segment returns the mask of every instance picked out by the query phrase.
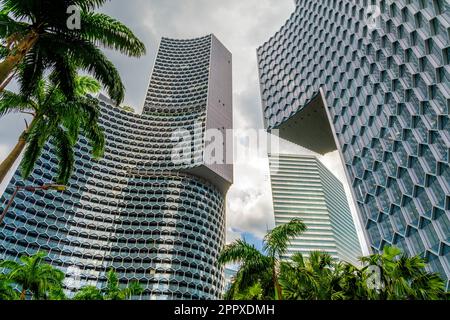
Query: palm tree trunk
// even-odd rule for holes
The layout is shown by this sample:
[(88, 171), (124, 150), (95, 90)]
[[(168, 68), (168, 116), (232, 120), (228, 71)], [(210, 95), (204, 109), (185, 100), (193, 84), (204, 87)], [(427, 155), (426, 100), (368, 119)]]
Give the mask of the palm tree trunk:
[(26, 144), (26, 129), (21, 135), (16, 145), (7, 157), (0, 165), (0, 184), (2, 184), (9, 171), (10, 171), (14, 164), (17, 160), (22, 152)]
[(17, 44), (15, 48), (12, 49), (12, 53), (7, 56), (4, 61), (0, 62), (0, 92), (2, 92), (11, 79), (9, 76), (25, 56), (38, 40), (39, 35), (36, 31), (32, 30)]
[(0, 85), (0, 92), (2, 92), (8, 85), (14, 77), (16, 73), (17, 72), (12, 72), (6, 80), (1, 84)]
[(26, 294), (26, 289), (24, 289), (21, 291), (20, 300), (25, 300)]
[(273, 279), (274, 285), (276, 292), (277, 297), (275, 297), (279, 300), (283, 300), (282, 295), (282, 290), (278, 280), (277, 274), (276, 267), (274, 267), (273, 272)]

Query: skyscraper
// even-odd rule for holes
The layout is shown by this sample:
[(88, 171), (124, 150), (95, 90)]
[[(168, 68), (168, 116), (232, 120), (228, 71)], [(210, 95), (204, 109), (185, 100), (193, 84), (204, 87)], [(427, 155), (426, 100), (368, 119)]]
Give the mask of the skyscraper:
[(336, 259), (356, 264), (361, 255), (361, 249), (356, 230), (342, 183), (314, 156), (302, 155), (273, 154), (269, 156), (271, 172), (271, 183), (276, 226), (284, 224), (295, 218), (303, 220), (307, 227), (307, 231), (292, 241), (288, 249), (287, 258), (298, 252), (308, 256), (311, 251), (321, 251), (326, 252)]
[[(213, 299), (222, 296), (223, 274), (216, 261), (225, 241), (225, 196), (233, 177), (232, 165), (205, 162), (208, 129), (226, 130), (232, 128), (231, 54), (213, 35), (186, 40), (162, 39), (154, 66), (142, 116), (129, 113), (101, 102), (101, 123), (106, 135), (106, 150), (104, 158), (97, 161), (90, 157), (87, 140), (82, 137), (76, 148), (76, 166), (68, 188), (64, 193), (38, 192), (19, 192), (0, 230), (0, 258), (15, 259), (24, 254), (32, 254), (39, 250), (47, 251), (50, 263), (66, 272), (65, 284), (68, 291), (74, 291), (87, 284), (105, 286), (105, 274), (110, 267), (116, 270), (122, 284), (137, 279), (145, 289), (142, 299)], [(52, 182), (56, 172), (56, 160), (51, 144), (48, 144), (31, 177), (26, 182), (16, 173), (1, 200), (3, 204), (9, 200), (16, 184), (39, 185)], [(183, 154), (183, 161), (178, 161), (174, 155)]]
[(372, 250), (379, 251), (386, 245), (396, 245), (409, 255), (422, 255), (428, 259), (430, 269), (439, 273), (445, 278), (450, 278), (450, 158), (450, 82), (450, 5), (447, 0), (424, 1), (384, 0), (370, 1), (330, 0), (297, 0), (295, 12), (277, 33), (257, 50), (258, 54), (262, 100), (267, 130), (280, 129), (280, 136), (322, 154), (338, 149), (345, 164), (346, 172), (355, 197), (364, 231)]
[(237, 274), (237, 272), (235, 269), (229, 268), (225, 268), (224, 271), (224, 286), (223, 291), (224, 295), (226, 294), (231, 287), (235, 278)]

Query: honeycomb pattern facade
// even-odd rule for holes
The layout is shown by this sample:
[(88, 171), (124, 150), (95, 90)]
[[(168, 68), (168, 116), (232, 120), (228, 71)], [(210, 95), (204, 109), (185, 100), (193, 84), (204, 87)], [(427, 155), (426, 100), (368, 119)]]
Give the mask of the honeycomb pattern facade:
[[(257, 50), (262, 98), (266, 127), (270, 130), (278, 127), (291, 118), (322, 92), (337, 140), (356, 199), (363, 225), (372, 250), (378, 251), (388, 244), (396, 245), (410, 255), (421, 254), (428, 259), (430, 269), (439, 273), (446, 279), (450, 278), (450, 50), (450, 3), (446, 0), (379, 0), (375, 1), (325, 0), (297, 0), (295, 11), (279, 32)], [(375, 5), (381, 12), (377, 28), (372, 28), (367, 19), (369, 5)]]
[[(137, 115), (114, 108), (101, 100), (101, 124), (106, 134), (106, 149), (104, 158), (95, 161), (91, 157), (87, 140), (82, 138), (77, 145), (75, 170), (67, 190), (62, 193), (50, 192), (19, 192), (0, 230), (0, 259), (15, 259), (24, 254), (34, 254), (38, 249), (48, 252), (49, 262), (66, 272), (65, 286), (70, 295), (84, 285), (105, 286), (106, 272), (111, 267), (116, 270), (123, 285), (137, 279), (145, 289), (144, 293), (134, 299), (218, 299), (223, 291), (223, 271), (217, 264), (218, 255), (225, 242), (225, 194), (217, 183), (190, 173), (191, 168), (202, 166), (202, 147), (190, 163), (178, 164), (172, 162), (171, 155), (174, 149), (186, 147), (173, 141), (171, 132), (182, 127), (195, 137), (191, 144), (204, 143), (203, 134), (206, 128), (208, 108), (206, 99), (209, 89), (211, 46), (218, 40), (211, 36), (188, 40), (162, 39), (152, 75), (143, 114)], [(4, 204), (10, 198), (16, 185), (40, 185), (53, 182), (56, 174), (57, 159), (48, 143), (31, 177), (23, 182), (17, 172), (0, 201)]]

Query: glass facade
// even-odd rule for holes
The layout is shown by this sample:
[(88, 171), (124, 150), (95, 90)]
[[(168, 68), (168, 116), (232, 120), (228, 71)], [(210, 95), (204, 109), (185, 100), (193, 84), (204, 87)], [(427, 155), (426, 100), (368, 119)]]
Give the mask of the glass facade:
[(287, 258), (298, 252), (306, 256), (312, 251), (321, 251), (329, 253), (333, 258), (357, 264), (362, 252), (353, 220), (342, 183), (314, 156), (278, 154), (269, 156), (271, 172), (271, 182), (276, 225), (285, 224), (295, 218), (300, 219), (307, 225), (307, 231), (293, 240), (288, 248)]
[[(144, 293), (135, 299), (213, 299), (221, 297), (223, 286), (223, 271), (217, 264), (218, 255), (225, 242), (225, 194), (232, 181), (232, 167), (210, 168), (203, 160), (205, 133), (214, 109), (207, 97), (229, 102), (223, 106), (223, 112), (231, 115), (231, 55), (213, 35), (189, 40), (162, 39), (152, 75), (143, 113), (139, 116), (108, 105), (106, 99), (101, 97), (101, 124), (106, 134), (106, 152), (101, 160), (92, 160), (87, 140), (82, 137), (77, 145), (75, 171), (65, 192), (19, 192), (0, 230), (0, 259), (12, 259), (41, 250), (48, 252), (48, 261), (66, 273), (65, 286), (69, 295), (84, 285), (105, 286), (106, 273), (110, 267), (117, 271), (122, 286), (136, 279), (145, 289)], [(40, 185), (52, 182), (56, 174), (57, 160), (49, 142), (30, 178), (24, 182), (16, 172), (1, 201), (4, 205), (10, 198), (16, 185)], [(182, 129), (194, 136), (189, 147), (194, 153), (190, 163), (177, 163), (172, 160), (172, 154), (186, 147), (185, 143), (173, 139), (173, 131)], [(214, 86), (219, 85), (225, 96), (216, 95), (210, 79), (216, 79)], [(216, 63), (222, 65), (225, 71), (217, 75), (213, 67)], [(231, 123), (222, 123), (227, 129)]]
[[(446, 0), (425, 1), (391, 0), (361, 1), (339, 0), (297, 0), (295, 11), (283, 27), (269, 40), (258, 49), (260, 80), (265, 120), (268, 130), (279, 128), (309, 107), (311, 101), (321, 96), (340, 151), (355, 195), (362, 223), (372, 250), (379, 251), (386, 245), (396, 245), (410, 255), (419, 253), (428, 259), (430, 270), (438, 272), (446, 279), (450, 279), (450, 181), (449, 177), (450, 149), (449, 119), (450, 107), (450, 3)], [(367, 19), (369, 6), (381, 14)]]
[(237, 271), (233, 269), (229, 268), (225, 268), (224, 271), (224, 296), (229, 289), (230, 289), (237, 274)]

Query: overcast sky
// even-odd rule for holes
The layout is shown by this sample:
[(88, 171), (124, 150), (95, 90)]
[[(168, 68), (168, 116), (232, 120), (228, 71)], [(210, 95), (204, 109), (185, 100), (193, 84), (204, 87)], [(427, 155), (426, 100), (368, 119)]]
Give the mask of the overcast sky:
[[(140, 59), (128, 58), (116, 53), (107, 53), (120, 72), (127, 89), (125, 103), (134, 107), (137, 112), (141, 112), (149, 80), (159, 41), (162, 36), (173, 38), (191, 38), (213, 33), (233, 53), (234, 124), (234, 128), (263, 128), (256, 56), (256, 48), (267, 40), (284, 24), (294, 9), (294, 1), (290, 0), (128, 0), (113, 0), (101, 10), (127, 24), (146, 45), (148, 54)], [(235, 182), (228, 194), (227, 223), (228, 227), (227, 240), (232, 241), (243, 233), (249, 237), (260, 238), (274, 223), (267, 159), (250, 157), (246, 163), (235, 166)], [(23, 117), (15, 115), (0, 119), (0, 161), (4, 158), (14, 144), (24, 126)], [(345, 183), (345, 177), (336, 152), (320, 159)], [(293, 153), (306, 153), (301, 148), (285, 143), (281, 150)]]

